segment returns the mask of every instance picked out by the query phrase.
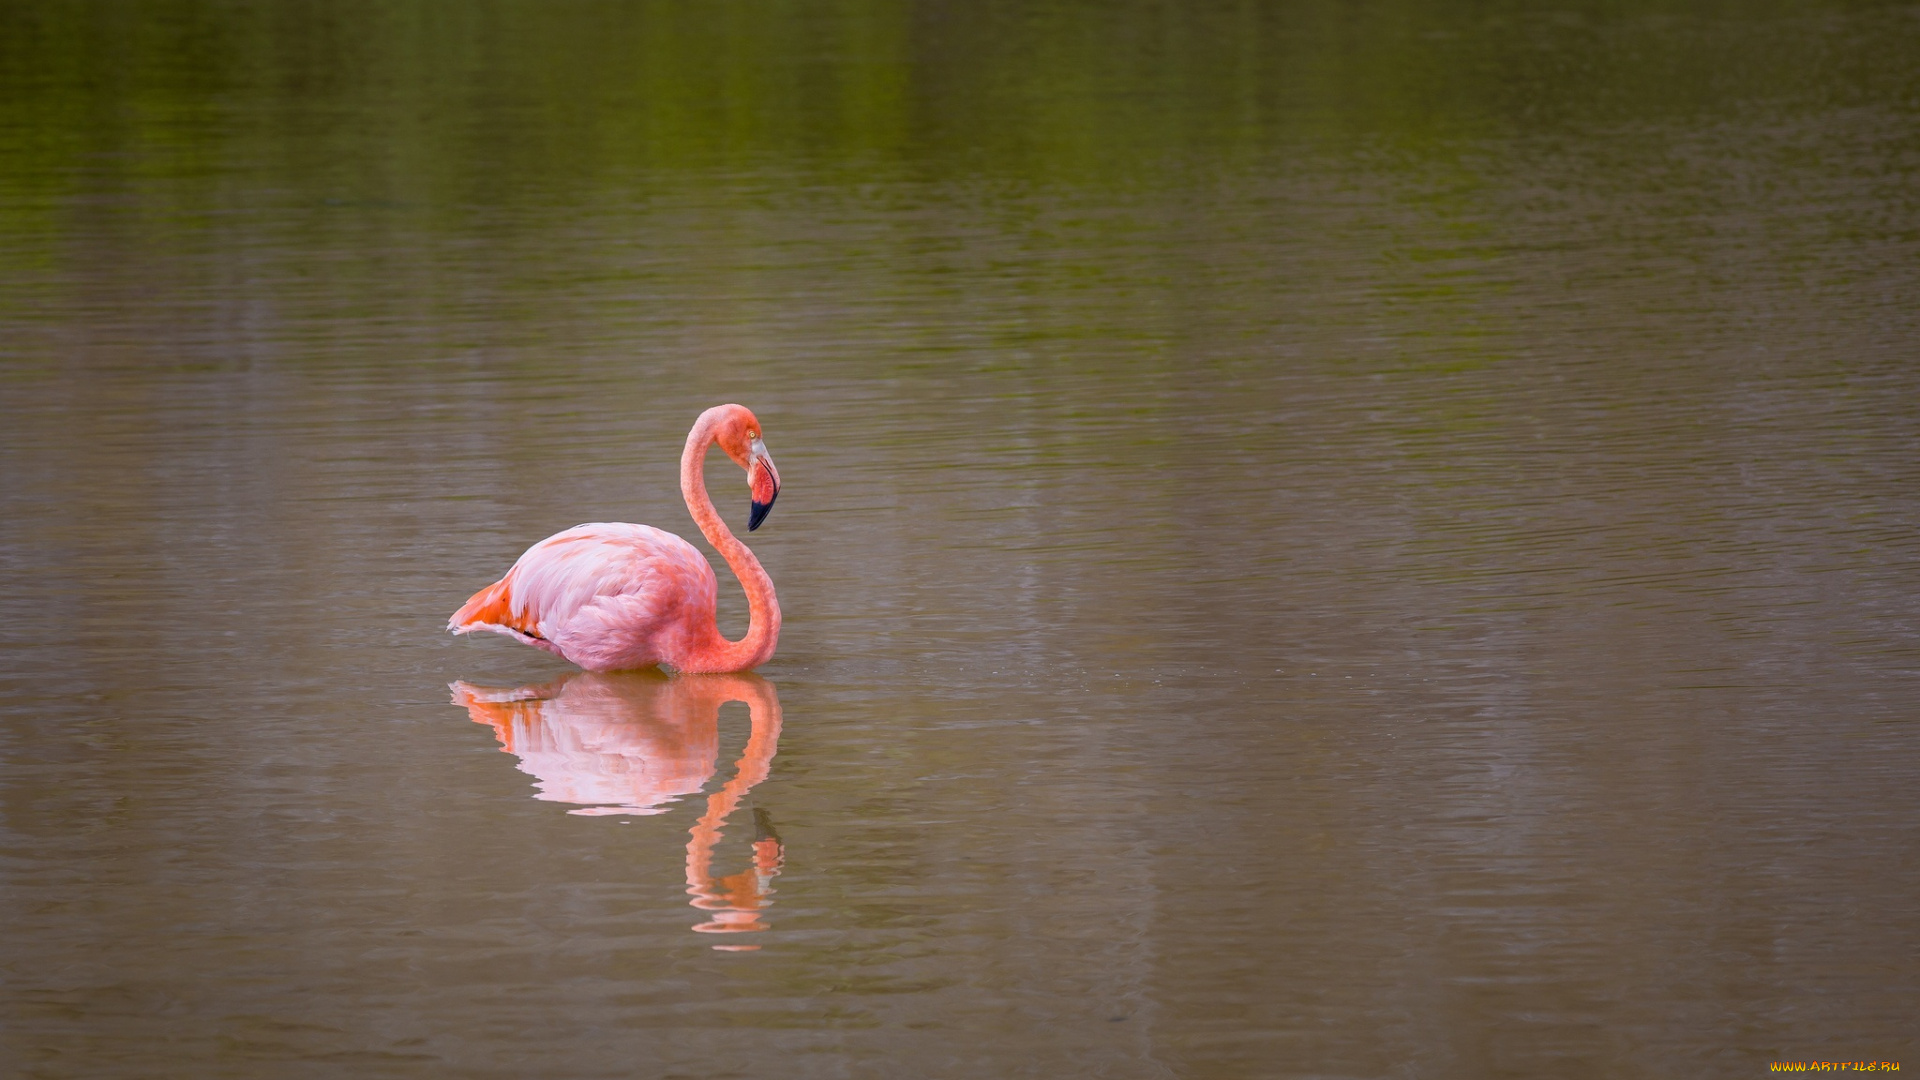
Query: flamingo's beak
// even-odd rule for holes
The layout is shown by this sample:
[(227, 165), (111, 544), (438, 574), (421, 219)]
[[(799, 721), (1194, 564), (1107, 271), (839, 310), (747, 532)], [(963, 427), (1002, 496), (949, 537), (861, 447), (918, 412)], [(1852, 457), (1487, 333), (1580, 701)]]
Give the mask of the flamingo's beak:
[(762, 441), (756, 437), (750, 444), (747, 468), (749, 475), (752, 502), (748, 524), (749, 531), (755, 531), (765, 519), (778, 495), (780, 484), (778, 472)]

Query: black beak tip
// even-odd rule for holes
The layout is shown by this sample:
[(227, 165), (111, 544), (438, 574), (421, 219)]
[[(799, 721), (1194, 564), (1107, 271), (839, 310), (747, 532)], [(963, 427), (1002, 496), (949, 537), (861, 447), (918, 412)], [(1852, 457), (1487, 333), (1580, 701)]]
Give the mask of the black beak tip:
[(749, 531), (755, 531), (764, 521), (771, 509), (774, 502), (777, 498), (777, 493), (765, 503), (755, 501), (751, 502), (751, 506), (748, 524)]

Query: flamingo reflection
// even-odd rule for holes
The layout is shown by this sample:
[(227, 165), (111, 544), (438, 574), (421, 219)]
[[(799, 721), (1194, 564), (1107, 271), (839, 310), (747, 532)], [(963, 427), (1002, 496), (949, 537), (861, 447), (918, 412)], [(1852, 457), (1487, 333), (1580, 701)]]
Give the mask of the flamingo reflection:
[[(732, 778), (708, 797), (705, 812), (691, 828), (686, 860), (687, 888), (695, 908), (711, 913), (711, 920), (693, 927), (701, 933), (735, 933), (765, 930), (759, 913), (771, 904), (771, 881), (781, 870), (784, 850), (766, 812), (755, 809), (752, 865), (742, 873), (716, 878), (712, 861), (726, 821), (747, 793), (767, 776), (776, 751), (782, 715), (773, 683), (753, 674), (665, 676), (657, 672), (583, 673), (571, 673), (544, 684), (510, 689), (483, 688), (463, 682), (451, 683), (454, 704), (465, 707), (473, 721), (491, 726), (504, 751), (519, 757), (518, 768), (536, 778), (537, 799), (578, 805), (567, 812), (580, 815), (661, 814), (683, 796), (697, 794), (713, 776), (718, 762), (718, 711), (727, 702), (745, 701), (750, 713), (750, 737)], [(758, 946), (720, 945), (714, 948), (743, 952)]]

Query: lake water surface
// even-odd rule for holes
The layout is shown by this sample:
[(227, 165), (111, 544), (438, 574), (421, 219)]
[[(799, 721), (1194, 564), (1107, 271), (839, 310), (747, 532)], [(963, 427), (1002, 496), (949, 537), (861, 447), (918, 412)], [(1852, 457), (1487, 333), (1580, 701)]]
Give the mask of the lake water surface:
[[(0, 888), (0, 1055), (26, 1077), (1747, 1077), (1777, 1060), (1920, 1060), (1920, 9), (1871, 3), (915, 3), (748, 0), (718, 4), (61, 2), (0, 7)], [(695, 415), (726, 400), (758, 412), (785, 489), (752, 543), (777, 583), (786, 619), (778, 656), (752, 677), (591, 676), (510, 641), (449, 638), (446, 616), (536, 539), (585, 520), (635, 520), (694, 537), (677, 489), (678, 450)], [(716, 454), (708, 474), (720, 510), (743, 529), (747, 486)], [(745, 600), (722, 573), (722, 628), (744, 630)]]

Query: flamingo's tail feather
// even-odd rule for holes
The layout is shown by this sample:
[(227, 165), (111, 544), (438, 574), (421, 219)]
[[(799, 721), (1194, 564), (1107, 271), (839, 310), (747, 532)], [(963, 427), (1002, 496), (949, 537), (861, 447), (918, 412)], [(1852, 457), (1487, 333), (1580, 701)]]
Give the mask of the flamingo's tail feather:
[(561, 649), (541, 635), (536, 616), (530, 611), (514, 613), (509, 576), (475, 594), (449, 619), (448, 629), (457, 636), (483, 630), (498, 633), (563, 657)]
[(509, 579), (504, 578), (473, 595), (449, 620), (448, 629), (455, 634), (463, 634), (478, 630), (512, 626), (514, 622)]

